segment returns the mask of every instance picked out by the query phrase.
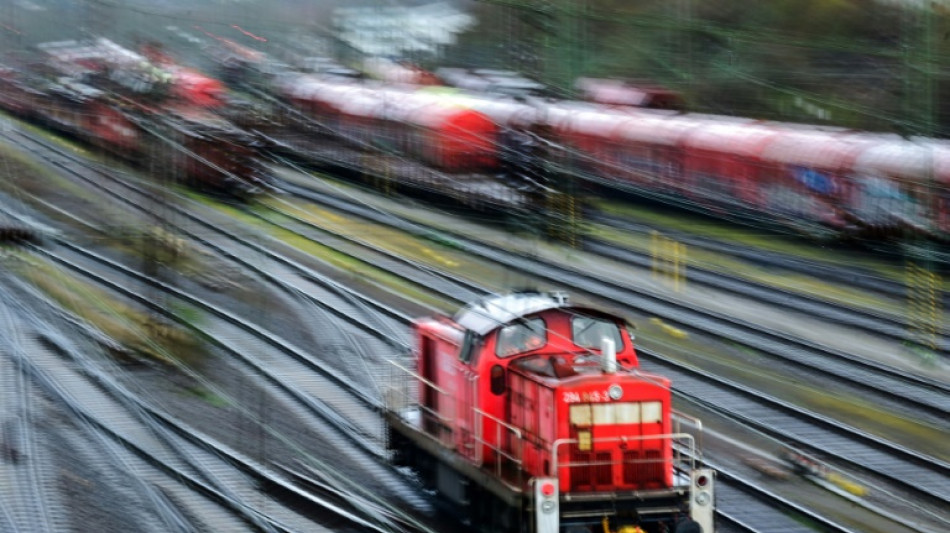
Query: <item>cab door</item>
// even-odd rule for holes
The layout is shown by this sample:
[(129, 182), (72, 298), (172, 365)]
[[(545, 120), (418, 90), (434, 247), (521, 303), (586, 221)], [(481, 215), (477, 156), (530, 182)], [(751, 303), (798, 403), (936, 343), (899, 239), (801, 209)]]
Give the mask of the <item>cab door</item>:
[(475, 335), (471, 332), (467, 332), (464, 339), (462, 348), (459, 352), (457, 381), (455, 390), (457, 422), (457, 433), (456, 444), (458, 452), (473, 461), (480, 464), (482, 459), (481, 447), (478, 442), (484, 439), (478, 434), (483, 425), (476, 411), (479, 407), (478, 398), (478, 392), (479, 374), (473, 364), (477, 360), (476, 353), (480, 343)]
[(436, 371), (437, 365), (435, 345), (436, 341), (428, 335), (421, 335), (421, 348), (418, 361), (418, 371), (422, 379), (419, 385), (419, 398), (421, 405), (424, 431), (438, 437), (440, 433), (440, 424), (438, 419), (439, 407), (439, 395), (437, 387), (438, 377)]
[(481, 422), (477, 413), (478, 405), (478, 394), (477, 390), (478, 374), (468, 365), (462, 364), (458, 376), (458, 385), (456, 398), (457, 404), (457, 450), (464, 456), (477, 463), (481, 463), (482, 456), (479, 444), (480, 436)]

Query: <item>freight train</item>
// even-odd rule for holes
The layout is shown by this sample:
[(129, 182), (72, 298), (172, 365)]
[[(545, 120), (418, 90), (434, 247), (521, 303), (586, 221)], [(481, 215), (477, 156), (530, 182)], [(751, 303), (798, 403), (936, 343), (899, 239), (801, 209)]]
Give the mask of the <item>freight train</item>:
[(555, 191), (547, 186), (534, 158), (521, 156), (531, 151), (524, 138), (506, 137), (505, 129), (481, 111), (455, 103), (435, 93), (394, 88), (370, 83), (341, 83), (306, 74), (288, 74), (273, 80), (271, 96), (278, 112), (271, 124), (258, 126), (280, 150), (313, 163), (350, 171), (393, 189), (431, 194), (470, 208), (499, 211), (533, 208), (544, 204)]
[[(828, 237), (921, 237), (950, 240), (950, 143), (945, 141), (740, 118), (600, 103), (553, 100), (545, 97), (478, 94), (446, 89), (315, 75), (290, 74), (276, 77), (269, 91), (293, 111), (279, 122), (286, 124), (304, 117), (329, 138), (346, 139), (355, 151), (375, 154), (370, 167), (360, 167), (360, 156), (350, 156), (349, 164), (400, 183), (421, 183), (446, 195), (474, 198), (491, 183), (502, 183), (507, 191), (535, 191), (543, 194), (513, 196), (514, 201), (545, 202), (551, 189), (562, 193), (564, 182), (594, 184), (598, 189), (619, 190), (720, 215), (791, 227), (803, 233)], [(677, 108), (682, 104), (663, 94), (663, 107)], [(540, 212), (549, 204), (532, 206)]]
[[(575, 305), (562, 293), (520, 292), (489, 296), (465, 306), (452, 317), (427, 317), (414, 322), (414, 364), (409, 369), (395, 364), (398, 377), (386, 394), (386, 418), (394, 461), (412, 468), (424, 484), (437, 491), (474, 530), (489, 532), (546, 533), (594, 533), (636, 530), (651, 533), (686, 531), (714, 532), (715, 472), (702, 466), (697, 435), (679, 429), (682, 418), (672, 410), (669, 379), (640, 370), (631, 332), (622, 318), (601, 310)], [(702, 426), (692, 420), (693, 431)]]
[(0, 68), (0, 107), (11, 114), (74, 137), (136, 164), (164, 180), (179, 181), (205, 191), (244, 199), (258, 191), (265, 182), (265, 172), (257, 157), (257, 139), (212, 111), (221, 104), (222, 84), (188, 69), (158, 69), (140, 56), (109, 41), (101, 39), (91, 43), (64, 42), (41, 45), (42, 59), (23, 66)]

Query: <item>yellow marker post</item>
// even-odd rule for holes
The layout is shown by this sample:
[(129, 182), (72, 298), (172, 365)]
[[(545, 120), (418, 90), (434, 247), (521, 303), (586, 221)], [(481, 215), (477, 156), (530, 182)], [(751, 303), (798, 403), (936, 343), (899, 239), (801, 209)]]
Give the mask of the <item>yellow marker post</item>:
[(651, 232), (651, 267), (652, 277), (657, 278), (659, 274), (659, 263), (660, 261), (658, 256), (659, 252), (659, 234), (655, 230)]
[(679, 242), (661, 235), (655, 231), (651, 231), (651, 272), (653, 278), (666, 278), (671, 282), (675, 291), (680, 292), (685, 285), (686, 277), (686, 259), (687, 249), (685, 245)]
[(940, 279), (938, 275), (921, 267), (915, 263), (910, 263), (907, 268), (908, 304), (908, 327), (913, 338), (921, 346), (935, 352), (937, 348), (937, 333), (939, 329), (940, 315), (940, 305), (937, 288), (940, 283)]

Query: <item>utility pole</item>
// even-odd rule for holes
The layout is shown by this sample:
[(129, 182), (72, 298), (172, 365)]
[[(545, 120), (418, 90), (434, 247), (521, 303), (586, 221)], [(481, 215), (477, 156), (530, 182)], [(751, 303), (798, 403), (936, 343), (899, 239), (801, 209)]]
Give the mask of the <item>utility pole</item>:
[[(908, 197), (917, 200), (911, 207), (925, 214), (932, 214), (937, 207), (937, 185), (931, 140), (936, 132), (936, 75), (940, 66), (937, 61), (934, 10), (930, 4), (917, 8), (907, 8), (904, 15), (903, 33), (904, 79), (904, 108), (907, 125), (904, 129), (911, 141), (921, 145), (921, 157), (928, 159), (923, 184), (916, 190), (907, 190)], [(926, 236), (917, 234), (907, 236), (905, 247), (905, 277), (907, 288), (907, 316), (913, 350), (917, 351), (925, 362), (932, 363), (938, 350), (937, 341), (943, 314), (942, 307), (942, 286), (938, 270), (934, 242)], [(934, 216), (927, 216), (927, 220), (933, 220)]]

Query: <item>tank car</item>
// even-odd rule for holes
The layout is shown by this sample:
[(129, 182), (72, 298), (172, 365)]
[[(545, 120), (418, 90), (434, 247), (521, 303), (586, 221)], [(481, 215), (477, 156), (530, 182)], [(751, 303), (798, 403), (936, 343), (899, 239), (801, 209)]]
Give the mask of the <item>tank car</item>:
[[(348, 141), (356, 154), (324, 147), (322, 156), (369, 175), (387, 177), (392, 182), (411, 182), (446, 196), (474, 199), (490, 187), (484, 177), (494, 172), (516, 191), (530, 191), (519, 198), (541, 211), (554, 205), (555, 194), (532, 194), (550, 189), (550, 183), (595, 184), (594, 192), (619, 189), (729, 219), (738, 217), (755, 224), (775, 226), (822, 238), (899, 238), (922, 235), (950, 241), (950, 176), (946, 143), (930, 139), (903, 139), (896, 136), (831, 128), (619, 105), (644, 97), (648, 93), (608, 80), (595, 80), (603, 103), (548, 100), (544, 98), (465, 92), (459, 89), (409, 87), (403, 84), (344, 82), (299, 75), (286, 77), (276, 91), (299, 112), (307, 115), (323, 134)], [(493, 124), (471, 122), (458, 128), (437, 118), (453, 109), (480, 113)], [(465, 174), (446, 162), (477, 160), (488, 164)], [(459, 147), (476, 149), (478, 157), (441, 157), (459, 151)], [(444, 78), (461, 75), (463, 71), (441, 70)]]
[(163, 113), (149, 117), (146, 128), (153, 141), (150, 145), (150, 157), (158, 164), (152, 164), (165, 178), (179, 180), (192, 187), (209, 193), (247, 200), (259, 193), (268, 186), (266, 172), (257, 157), (258, 140), (256, 136), (236, 127), (228, 121), (206, 110), (190, 107), (165, 109)]
[(678, 514), (686, 512), (708, 533), (713, 532), (714, 471), (702, 467), (695, 436), (681, 430), (672, 410), (670, 380), (640, 370), (632, 336), (624, 319), (605, 311), (571, 304), (564, 293), (521, 292), (489, 296), (464, 307), (452, 317), (427, 317), (414, 322), (414, 367), (397, 366), (399, 376), (387, 392), (386, 417), (394, 461), (414, 468), (422, 481), (437, 491), (478, 530), (498, 532), (578, 533), (603, 531), (605, 517), (615, 527), (638, 527), (649, 533), (676, 531)]
[(538, 190), (527, 190), (509, 186), (501, 175), (501, 158), (498, 152), (499, 126), (484, 113), (434, 92), (405, 90), (375, 83), (356, 83), (299, 75), (287, 77), (277, 83), (276, 90), (283, 100), (292, 106), (286, 122), (295, 125), (305, 136), (280, 131), (274, 134), (276, 140), (310, 161), (352, 171), (374, 183), (384, 182), (387, 187), (420, 192), (476, 209), (505, 210), (525, 208)]
[(10, 86), (17, 88), (8, 93), (9, 99), (0, 99), (0, 106), (22, 117), (67, 134), (112, 153), (135, 160), (142, 155), (142, 133), (123, 111), (111, 101), (106, 93), (88, 85), (70, 80), (60, 80), (56, 82), (48, 82), (40, 80), (22, 80)]

